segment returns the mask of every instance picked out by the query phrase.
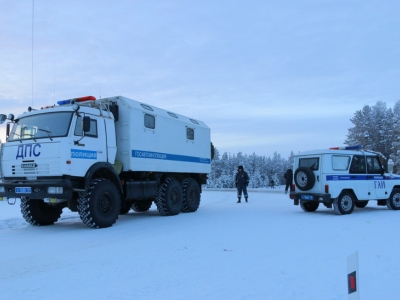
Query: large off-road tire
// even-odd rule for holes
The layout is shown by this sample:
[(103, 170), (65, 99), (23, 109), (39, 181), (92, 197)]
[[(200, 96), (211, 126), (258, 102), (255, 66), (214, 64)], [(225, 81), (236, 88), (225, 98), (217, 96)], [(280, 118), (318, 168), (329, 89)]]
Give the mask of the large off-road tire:
[(149, 210), (152, 205), (153, 200), (149, 200), (145, 201), (134, 201), (131, 206), (132, 210), (134, 210), (136, 212), (145, 212)]
[(305, 191), (309, 190), (314, 186), (315, 182), (315, 176), (311, 168), (307, 167), (299, 167), (295, 172), (294, 176), (294, 180), (296, 185), (301, 191)]
[(128, 213), (130, 211), (131, 207), (131, 202), (129, 201), (122, 201), (121, 204), (120, 213), (118, 214), (123, 215), (124, 215)]
[(32, 225), (41, 226), (51, 225), (55, 223), (60, 217), (62, 213), (62, 207), (58, 205), (48, 204), (43, 201), (44, 200), (38, 199), (29, 199), (25, 197), (22, 197), (20, 206), (22, 215), (26, 221)]
[(336, 213), (342, 215), (346, 214), (350, 214), (353, 212), (355, 205), (355, 200), (353, 195), (349, 192), (342, 192), (339, 196), (339, 197), (334, 199), (333, 202), (333, 206)]
[(313, 212), (317, 210), (319, 206), (319, 202), (313, 201), (300, 201), (300, 205), (302, 209), (306, 212)]
[(200, 189), (199, 184), (195, 180), (191, 178), (187, 178), (182, 182), (183, 198), (183, 203), (181, 211), (184, 212), (195, 212), (198, 208), (200, 204), (201, 195), (200, 194)]
[(120, 212), (121, 206), (121, 195), (114, 183), (106, 179), (95, 179), (91, 181), (90, 186), (87, 192), (81, 194), (78, 200), (78, 209), (80, 217), (84, 224), (91, 228), (104, 228), (112, 226), (116, 221)]
[(160, 185), (155, 202), (158, 210), (160, 214), (164, 216), (177, 215), (181, 210), (183, 201), (182, 188), (180, 183), (176, 179), (172, 178), (167, 178), (164, 183)]
[(355, 206), (359, 208), (365, 208), (367, 206), (368, 202), (368, 200), (364, 201), (357, 201), (355, 202)]
[(394, 188), (389, 198), (387, 199), (386, 204), (387, 205), (388, 209), (393, 210), (399, 210), (400, 208), (400, 189), (396, 188)]

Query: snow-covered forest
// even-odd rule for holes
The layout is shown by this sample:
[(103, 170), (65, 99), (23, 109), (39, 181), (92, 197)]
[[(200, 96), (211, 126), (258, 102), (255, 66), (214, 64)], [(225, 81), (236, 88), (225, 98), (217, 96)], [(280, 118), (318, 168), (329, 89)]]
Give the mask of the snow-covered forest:
[(292, 167), (294, 154), (292, 152), (289, 158), (285, 159), (275, 152), (272, 158), (271, 157), (259, 156), (254, 153), (250, 155), (240, 153), (236, 154), (225, 153), (221, 156), (216, 148), (214, 158), (211, 163), (211, 172), (208, 177), (207, 187), (212, 188), (231, 188), (235, 187), (234, 179), (238, 166), (242, 165), (250, 177), (249, 188), (256, 188), (269, 187), (272, 179), (275, 185), (285, 184), (283, 176), (287, 169)]
[[(354, 116), (350, 120), (355, 126), (349, 129), (344, 145), (362, 145), (364, 150), (369, 150), (380, 152), (386, 160), (390, 158), (394, 161), (394, 173), (400, 174), (400, 100), (395, 103), (394, 108), (388, 108), (385, 102), (379, 101), (373, 106), (366, 105), (360, 110), (355, 112)], [(272, 179), (276, 185), (285, 184), (283, 176), (287, 169), (293, 167), (293, 151), (289, 158), (284, 158), (279, 154), (275, 152), (273, 157), (258, 156), (254, 153), (250, 155), (239, 153), (238, 154), (224, 153), (221, 155), (215, 147), (214, 150), (214, 158), (211, 163), (211, 172), (209, 176), (207, 187), (214, 188), (234, 188), (234, 177), (237, 171), (238, 165), (243, 165), (250, 178), (249, 187), (256, 188), (269, 187)]]

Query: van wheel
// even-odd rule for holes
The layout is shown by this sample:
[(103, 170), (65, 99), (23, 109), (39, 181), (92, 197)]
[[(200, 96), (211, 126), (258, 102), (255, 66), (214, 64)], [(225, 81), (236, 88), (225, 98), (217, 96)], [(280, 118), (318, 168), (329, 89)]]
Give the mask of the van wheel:
[(199, 185), (194, 179), (190, 178), (187, 179), (186, 179), (182, 182), (183, 194), (183, 203), (181, 211), (184, 212), (195, 212), (198, 208), (200, 204), (200, 190)]
[(41, 226), (51, 225), (55, 223), (60, 217), (62, 213), (62, 208), (58, 205), (52, 205), (44, 203), (44, 201), (40, 199), (30, 199), (26, 197), (21, 197), (21, 205), (20, 203), (21, 212), (25, 220), (32, 225)]
[(354, 198), (352, 194), (348, 192), (342, 192), (339, 197), (334, 199), (333, 202), (334, 209), (336, 213), (342, 215), (347, 214), (351, 214), (353, 211), (355, 206), (355, 202)]
[(356, 201), (355, 204), (356, 207), (361, 208), (365, 208), (367, 206), (368, 202), (369, 201)]
[(121, 196), (115, 184), (106, 179), (95, 179), (91, 181), (89, 189), (86, 193), (81, 193), (78, 202), (78, 210), (80, 217), (84, 224), (91, 228), (104, 228), (112, 226), (116, 221), (120, 212), (121, 206)]
[(136, 212), (144, 212), (149, 210), (151, 206), (153, 201), (151, 200), (149, 201), (134, 201), (131, 206), (132, 210), (134, 210)]
[(311, 168), (305, 167), (299, 167), (295, 172), (294, 176), (294, 180), (296, 185), (301, 191), (305, 191), (309, 190), (314, 186), (315, 182), (315, 176)]
[(319, 206), (319, 202), (313, 201), (301, 201), (300, 204), (301, 208), (306, 212), (313, 212), (317, 210)]
[(400, 189), (396, 189), (398, 188), (394, 189), (393, 190), (389, 198), (388, 200), (387, 198), (386, 204), (388, 208), (388, 209), (393, 210), (399, 210), (400, 208)]
[(181, 184), (177, 180), (173, 178), (167, 178), (164, 183), (160, 185), (155, 202), (158, 210), (161, 215), (166, 216), (177, 215), (181, 211), (183, 199), (182, 190)]

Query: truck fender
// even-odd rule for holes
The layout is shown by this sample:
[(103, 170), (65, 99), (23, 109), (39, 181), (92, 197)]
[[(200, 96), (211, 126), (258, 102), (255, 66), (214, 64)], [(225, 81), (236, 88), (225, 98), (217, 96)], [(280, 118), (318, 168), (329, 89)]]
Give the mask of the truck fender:
[(86, 192), (89, 189), (90, 183), (94, 178), (105, 178), (113, 182), (117, 187), (122, 196), (123, 194), (123, 189), (121, 181), (117, 173), (110, 163), (106, 162), (98, 162), (91, 166), (87, 172), (86, 171), (85, 180), (85, 188)]

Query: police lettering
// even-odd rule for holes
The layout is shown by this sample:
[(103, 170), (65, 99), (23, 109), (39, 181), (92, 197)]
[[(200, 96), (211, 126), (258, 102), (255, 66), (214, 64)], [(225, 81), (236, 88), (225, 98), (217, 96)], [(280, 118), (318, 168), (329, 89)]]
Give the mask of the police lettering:
[(375, 189), (384, 189), (385, 187), (385, 181), (374, 181), (374, 185)]
[(40, 144), (26, 144), (24, 145), (19, 145), (17, 150), (16, 159), (20, 158), (23, 159), (28, 157), (32, 157), (32, 154), (35, 158), (36, 157), (40, 156), (41, 153), (38, 148), (42, 148)]

